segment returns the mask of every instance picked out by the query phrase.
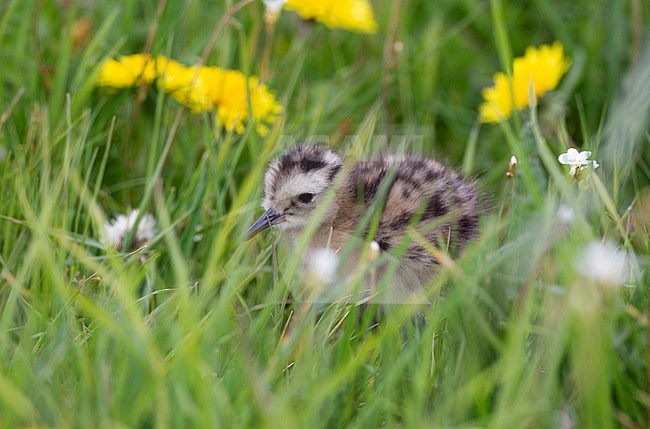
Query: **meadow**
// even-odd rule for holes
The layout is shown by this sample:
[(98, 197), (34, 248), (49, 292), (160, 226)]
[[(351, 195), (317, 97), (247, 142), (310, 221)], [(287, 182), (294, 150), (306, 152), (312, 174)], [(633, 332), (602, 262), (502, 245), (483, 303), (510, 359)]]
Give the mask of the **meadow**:
[[(271, 20), (261, 0), (190, 1), (5, 0), (0, 3), (0, 427), (231, 427), (650, 428), (650, 62), (650, 5), (640, 0), (507, 0), (371, 1), (377, 29), (365, 32), (334, 28), (285, 9)], [(478, 181), (487, 202), (479, 237), (460, 257), (446, 260), (430, 288), (436, 298), (433, 305), (356, 306), (337, 303), (318, 305), (295, 298), (304, 285), (297, 254), (272, 233), (245, 242), (246, 229), (260, 216), (263, 176), (268, 162), (292, 144), (303, 140), (326, 144), (352, 159), (380, 152), (416, 152), (438, 157)], [(265, 85), (269, 116), (260, 124), (251, 88), (243, 92), (249, 121), (228, 116), (228, 96), (206, 109), (176, 87), (162, 87), (160, 74), (119, 88), (100, 84), (108, 60), (141, 53), (172, 59), (186, 66), (197, 64), (237, 71), (233, 76), (257, 76)], [(539, 97), (526, 85), (523, 106), (495, 123), (483, 123), (479, 110), (495, 73), (513, 74), (513, 58), (524, 56), (527, 48), (557, 43), (571, 63), (556, 88)], [(138, 208), (137, 223), (151, 227), (142, 243), (134, 231), (116, 241), (106, 240), (106, 224)], [(590, 162), (573, 171), (557, 159), (570, 148), (591, 152)]]

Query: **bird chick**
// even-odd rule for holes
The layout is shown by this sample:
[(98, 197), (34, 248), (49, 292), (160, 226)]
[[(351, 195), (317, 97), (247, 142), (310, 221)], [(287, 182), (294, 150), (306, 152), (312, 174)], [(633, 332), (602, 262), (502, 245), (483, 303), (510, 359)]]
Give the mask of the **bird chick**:
[[(479, 200), (474, 181), (469, 180), (435, 160), (418, 156), (390, 156), (361, 160), (345, 169), (343, 159), (323, 146), (309, 145), (295, 145), (271, 162), (265, 175), (263, 208), (267, 211), (248, 231), (249, 238), (272, 226), (283, 232), (294, 246), (323, 204), (327, 204), (302, 256), (306, 266), (315, 252), (325, 247), (338, 251), (345, 246), (353, 246), (340, 272), (345, 276), (352, 273), (358, 266), (364, 244), (371, 240), (376, 241), (382, 253), (387, 252), (390, 256), (375, 274), (379, 279), (387, 273), (389, 264), (397, 264), (388, 290), (383, 292), (371, 289), (377, 285), (368, 285), (363, 292), (375, 302), (392, 303), (423, 302), (418, 297), (422, 288), (434, 275), (439, 261), (426, 249), (418, 243), (409, 241), (403, 253), (396, 250), (408, 238), (407, 231), (411, 225), (433, 247), (459, 252), (479, 232)], [(368, 237), (369, 225), (359, 232), (357, 227), (364, 216), (373, 209), (379, 210), (379, 221), (373, 237)], [(334, 198), (325, 198), (330, 190), (334, 192)]]

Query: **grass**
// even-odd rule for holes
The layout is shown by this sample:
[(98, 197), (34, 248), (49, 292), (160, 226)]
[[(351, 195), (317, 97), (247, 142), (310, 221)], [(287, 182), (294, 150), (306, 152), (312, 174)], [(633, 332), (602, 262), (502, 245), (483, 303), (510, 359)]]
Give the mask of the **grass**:
[[(285, 119), (264, 139), (251, 128), (242, 135), (223, 133), (209, 115), (194, 115), (151, 87), (103, 95), (93, 85), (103, 58), (151, 50), (190, 64), (199, 60), (216, 28), (223, 27), (205, 63), (259, 75), (264, 41), (263, 8), (259, 2), (246, 4), (229, 19), (234, 2), (57, 2), (8, 0), (0, 8), (0, 146), (6, 154), (0, 162), (0, 427), (563, 427), (650, 427), (650, 320), (648, 259), (650, 51), (647, 32), (650, 10), (640, 1), (500, 1), (374, 2), (380, 33), (366, 36), (298, 22), (294, 13), (283, 13), (273, 40), (268, 83), (285, 105)], [(481, 238), (435, 280), (432, 289), (445, 295), (430, 307), (392, 306), (365, 310), (343, 305), (322, 307), (286, 299), (303, 289), (294, 253), (271, 238), (242, 242), (246, 229), (260, 213), (261, 183), (267, 162), (292, 141), (325, 135), (340, 152), (359, 155), (377, 150), (383, 138), (393, 150), (402, 138), (406, 148), (438, 155), (479, 179), (493, 209), (483, 218)], [(481, 89), (529, 45), (538, 45), (560, 39), (574, 63), (559, 90), (503, 126), (477, 126)], [(133, 206), (155, 214), (159, 231), (149, 248), (125, 255), (103, 247), (99, 239), (104, 223)], [(610, 288), (580, 275), (578, 259), (588, 244), (603, 238), (633, 255), (629, 282)], [(570, 145), (591, 149), (603, 166), (578, 186), (555, 160)], [(504, 179), (511, 153), (516, 152), (521, 163), (514, 180)], [(80, 19), (90, 23), (90, 31), (79, 34)], [(398, 54), (390, 45), (398, 40), (403, 48)]]

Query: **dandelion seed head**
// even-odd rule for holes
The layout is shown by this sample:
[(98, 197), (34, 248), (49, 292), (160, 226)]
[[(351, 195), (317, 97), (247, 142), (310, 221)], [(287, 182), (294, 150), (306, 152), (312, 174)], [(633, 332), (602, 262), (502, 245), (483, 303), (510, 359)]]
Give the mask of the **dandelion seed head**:
[(333, 283), (335, 279), (338, 265), (338, 255), (334, 250), (327, 248), (321, 248), (314, 251), (310, 258), (309, 263), (310, 270), (320, 283), (327, 284)]
[(557, 425), (558, 429), (573, 429), (577, 428), (577, 419), (574, 410), (569, 407), (569, 405), (565, 405), (558, 413), (557, 421)]
[(618, 286), (624, 283), (628, 279), (629, 267), (629, 259), (626, 253), (617, 248), (617, 246), (609, 242), (593, 242), (585, 248), (575, 262), (576, 270), (585, 278), (609, 286)]
[(566, 225), (570, 225), (575, 218), (575, 213), (573, 209), (569, 206), (563, 204), (558, 208), (556, 216), (559, 222)]
[[(115, 218), (107, 222), (104, 226), (104, 233), (103, 240), (107, 246), (110, 246), (120, 251), (123, 251), (122, 247), (125, 240), (133, 228), (139, 214), (138, 209), (129, 211), (128, 215), (119, 215)], [(141, 219), (138, 225), (129, 250), (133, 250), (141, 247), (153, 239), (155, 235), (156, 226), (156, 222), (154, 218), (151, 214), (145, 214)]]
[(264, 4), (265, 8), (268, 12), (276, 14), (280, 13), (280, 12), (287, 0), (262, 0)]

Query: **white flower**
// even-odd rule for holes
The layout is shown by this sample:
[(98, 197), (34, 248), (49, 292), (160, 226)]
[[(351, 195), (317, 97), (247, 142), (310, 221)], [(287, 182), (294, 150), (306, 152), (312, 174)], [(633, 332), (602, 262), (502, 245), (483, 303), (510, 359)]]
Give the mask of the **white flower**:
[(584, 278), (592, 280), (605, 285), (614, 286), (620, 285), (628, 279), (629, 269), (630, 268), (627, 254), (616, 247), (613, 243), (607, 242), (594, 242), (587, 246), (576, 261), (576, 269)]
[(571, 409), (568, 405), (565, 405), (559, 412), (557, 420), (558, 423), (557, 426), (560, 429), (574, 429), (579, 426), (577, 426), (577, 420), (575, 410)]
[(309, 261), (310, 270), (320, 283), (324, 283), (326, 284), (331, 283), (335, 280), (338, 264), (338, 256), (336, 252), (328, 248), (321, 248), (314, 251)]
[(374, 240), (370, 242), (369, 249), (370, 247), (369, 256), (369, 261), (373, 261), (379, 258), (380, 254), (380, 246), (377, 241)]
[(506, 178), (511, 179), (515, 177), (515, 172), (517, 165), (517, 161), (518, 163), (516, 156), (512, 155), (510, 161), (508, 165), (508, 168), (506, 172)]
[(592, 167), (593, 169), (597, 169), (600, 165), (596, 160), (593, 160), (593, 163)]
[[(122, 251), (123, 242), (133, 228), (139, 213), (139, 210), (131, 210), (128, 215), (120, 215), (108, 222), (104, 226), (104, 242), (118, 250)], [(154, 217), (150, 214), (145, 214), (140, 221), (138, 225), (129, 250), (133, 250), (142, 246), (153, 238), (155, 234), (156, 224)]]
[(202, 240), (203, 236), (202, 232), (203, 228), (201, 224), (197, 224), (195, 227), (195, 234), (193, 237), (193, 241), (196, 243), (200, 242)]
[(585, 151), (579, 152), (573, 148), (569, 148), (566, 153), (559, 155), (558, 160), (562, 164), (571, 166), (570, 173), (571, 176), (575, 176), (581, 167), (591, 165), (595, 169), (600, 165), (594, 160), (587, 159), (592, 155), (591, 151)]
[(557, 219), (563, 224), (568, 225), (572, 223), (575, 217), (575, 215), (574, 210), (570, 207), (566, 205), (562, 205), (558, 208), (557, 215)]
[(270, 13), (276, 14), (280, 13), (281, 10), (284, 4), (285, 4), (287, 0), (262, 0), (265, 6), (266, 10)]
[(591, 151), (585, 151), (579, 152), (573, 148), (569, 148), (566, 153), (559, 155), (558, 160), (561, 164), (574, 166), (578, 166), (587, 165), (593, 162), (587, 159), (591, 156)]

